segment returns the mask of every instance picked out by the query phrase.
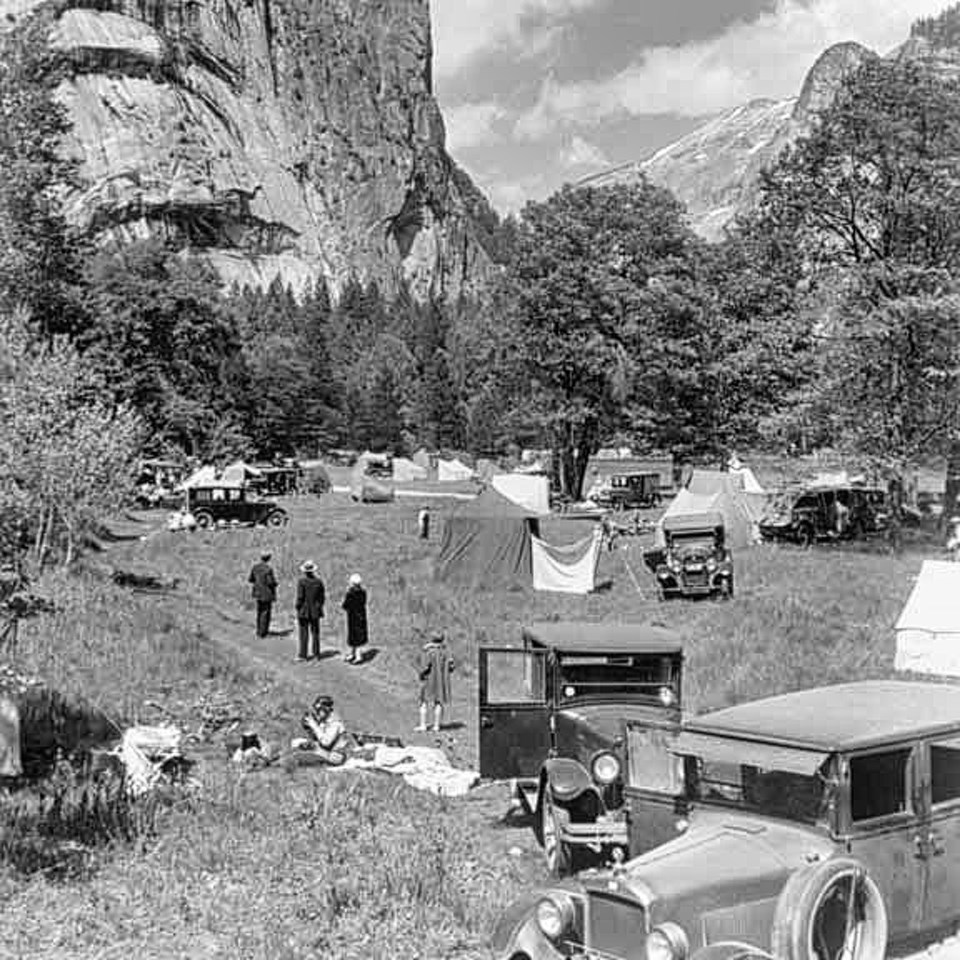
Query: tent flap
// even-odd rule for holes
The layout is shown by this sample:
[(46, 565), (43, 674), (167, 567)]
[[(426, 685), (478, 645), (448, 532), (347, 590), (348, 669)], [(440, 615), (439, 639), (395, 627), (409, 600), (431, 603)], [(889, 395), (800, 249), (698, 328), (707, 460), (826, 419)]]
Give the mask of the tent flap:
[(532, 568), (534, 590), (580, 594), (590, 593), (595, 587), (597, 566), (599, 559), (602, 536), (599, 527), (592, 535), (572, 545), (559, 547), (548, 544), (536, 537), (532, 537)]

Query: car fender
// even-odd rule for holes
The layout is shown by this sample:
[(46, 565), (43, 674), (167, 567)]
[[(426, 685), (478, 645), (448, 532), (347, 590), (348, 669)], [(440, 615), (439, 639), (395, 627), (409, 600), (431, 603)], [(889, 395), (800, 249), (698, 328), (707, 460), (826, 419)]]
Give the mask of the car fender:
[(578, 761), (570, 758), (550, 758), (543, 766), (541, 791), (550, 790), (553, 799), (561, 805), (566, 805), (587, 791), (596, 791), (595, 786), (589, 773)]

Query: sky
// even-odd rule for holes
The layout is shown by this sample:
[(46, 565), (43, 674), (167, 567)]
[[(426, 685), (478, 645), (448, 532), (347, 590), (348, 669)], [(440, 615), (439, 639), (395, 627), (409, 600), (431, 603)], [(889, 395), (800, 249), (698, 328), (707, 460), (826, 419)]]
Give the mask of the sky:
[(434, 50), (434, 89), (444, 114), (449, 150), (502, 214), (520, 209), (526, 201), (543, 199), (561, 186), (612, 166), (639, 160), (692, 130), (710, 116), (757, 98), (782, 99), (797, 96), (806, 73), (824, 49), (837, 42), (855, 40), (879, 53), (887, 53), (906, 39), (913, 20), (939, 13), (951, 0), (431, 0)]

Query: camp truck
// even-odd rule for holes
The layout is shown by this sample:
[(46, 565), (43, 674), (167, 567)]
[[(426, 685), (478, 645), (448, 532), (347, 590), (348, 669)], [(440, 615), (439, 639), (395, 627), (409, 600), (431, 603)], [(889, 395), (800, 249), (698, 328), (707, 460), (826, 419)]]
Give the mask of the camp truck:
[(682, 642), (676, 633), (659, 626), (619, 623), (548, 622), (530, 625), (522, 629), (522, 647), (482, 647), (479, 652), (479, 732), (481, 777), (509, 781), (522, 807), (534, 817), (534, 828), (551, 873), (561, 877), (606, 856), (636, 855), (673, 837), (684, 812), (682, 765), (670, 751), (681, 721)]

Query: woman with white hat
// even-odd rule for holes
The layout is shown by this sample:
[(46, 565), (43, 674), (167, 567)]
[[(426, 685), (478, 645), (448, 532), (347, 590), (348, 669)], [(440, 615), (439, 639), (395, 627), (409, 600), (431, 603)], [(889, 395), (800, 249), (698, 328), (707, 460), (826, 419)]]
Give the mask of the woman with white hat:
[(347, 590), (342, 601), (342, 607), (346, 613), (347, 623), (347, 645), (349, 649), (344, 658), (346, 662), (355, 664), (363, 662), (360, 648), (366, 645), (368, 641), (367, 614), (366, 612), (367, 594), (359, 574), (355, 573), (350, 576)]

